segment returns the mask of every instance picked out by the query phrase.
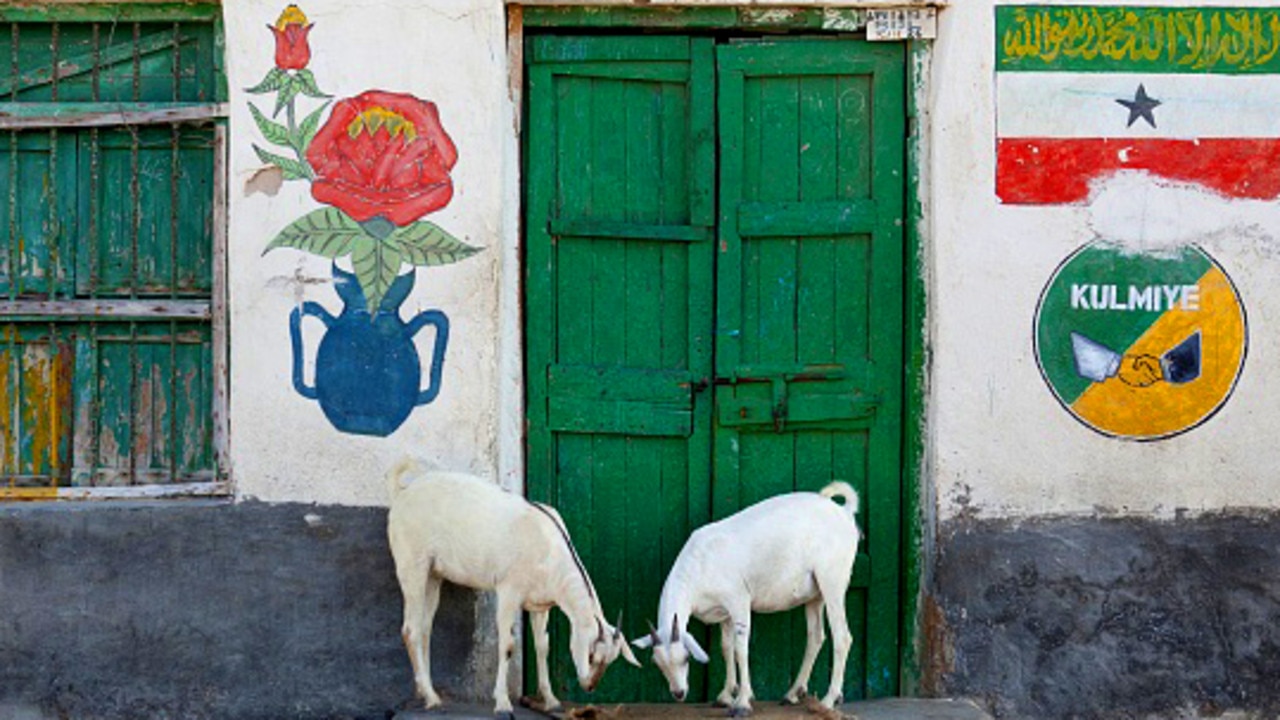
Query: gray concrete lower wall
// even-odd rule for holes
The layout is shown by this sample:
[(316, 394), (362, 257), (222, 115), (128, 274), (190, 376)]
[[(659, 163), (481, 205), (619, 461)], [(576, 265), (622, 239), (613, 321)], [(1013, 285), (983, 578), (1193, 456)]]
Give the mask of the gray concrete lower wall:
[(945, 525), (940, 534), (928, 634), (933, 640), (930, 680), (934, 691), (975, 697), (1001, 718), (1139, 718), (1212, 717), (1229, 710), (1247, 710), (1251, 717), (1280, 717), (1280, 515), (1236, 514), (1165, 522), (1129, 519), (1064, 519), (1011, 522), (962, 519)]
[[(412, 673), (399, 636), (401, 602), (387, 545), (384, 509), (289, 505), (167, 502), (146, 504), (25, 505), (0, 507), (0, 707), (37, 707), (50, 717), (181, 719), (382, 718), (412, 697)], [(468, 591), (446, 587), (437, 621), (434, 650), (436, 686), (447, 698), (476, 699), (475, 684), (468, 669), (473, 636), (475, 595)]]

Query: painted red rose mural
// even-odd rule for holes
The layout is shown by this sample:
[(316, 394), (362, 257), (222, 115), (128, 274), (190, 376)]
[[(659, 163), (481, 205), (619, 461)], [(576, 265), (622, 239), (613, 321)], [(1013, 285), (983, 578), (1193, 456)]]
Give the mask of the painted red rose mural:
[(316, 175), (311, 187), (314, 199), (338, 208), (358, 222), (365, 222), (380, 216), (396, 227), (402, 227), (448, 204), (453, 192), (449, 172), (457, 161), (457, 150), (441, 124), (435, 105), (409, 95), (379, 91), (368, 91), (354, 98), (338, 102), (328, 120), (313, 139), (306, 152), (306, 158)]
[[(443, 311), (429, 310), (403, 323), (398, 310), (414, 283), (414, 268), (455, 263), (479, 251), (424, 217), (448, 205), (455, 191), (451, 174), (459, 155), (434, 103), (408, 94), (373, 89), (335, 102), (321, 90), (309, 66), (311, 24), (299, 6), (289, 5), (269, 28), (275, 40), (275, 65), (248, 94), (276, 96), (270, 116), (251, 102), (248, 106), (262, 137), (278, 151), (253, 145), (260, 160), (279, 169), (285, 180), (308, 180), (313, 198), (324, 206), (298, 218), (279, 232), (263, 252), (287, 246), (333, 260), (335, 288), (345, 308), (335, 317), (317, 303), (305, 302), (291, 314), (295, 388), (302, 396), (318, 400), (331, 422), (341, 431), (384, 436), (398, 428), (413, 407), (431, 402), (438, 392), (449, 326)], [(302, 375), (302, 319), (309, 316), (321, 320), (327, 331), (316, 355), (315, 386), (307, 385)], [(427, 390), (419, 390), (421, 368), (411, 336), (427, 325), (435, 327), (436, 337)], [(320, 104), (299, 121), (299, 98)], [(336, 261), (349, 258), (351, 271), (341, 270)]]

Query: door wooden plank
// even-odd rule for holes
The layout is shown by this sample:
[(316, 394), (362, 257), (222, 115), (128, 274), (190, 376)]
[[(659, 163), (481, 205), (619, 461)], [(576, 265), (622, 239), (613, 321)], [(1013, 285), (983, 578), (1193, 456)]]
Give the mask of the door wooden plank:
[(616, 61), (550, 63), (542, 66), (561, 77), (586, 77), (599, 79), (644, 80), (659, 82), (685, 82), (688, 78), (688, 63), (683, 60), (676, 62), (649, 62), (642, 66), (631, 64), (621, 65)]
[(688, 39), (664, 36), (556, 36), (531, 37), (529, 44), (528, 60), (533, 64), (562, 62), (578, 64), (611, 61), (645, 63), (637, 67), (636, 72), (641, 79), (645, 77), (646, 68), (657, 62), (672, 61), (688, 61), (690, 57), (690, 44)]
[(764, 237), (815, 236), (872, 232), (877, 227), (879, 214), (874, 200), (811, 200), (807, 198), (803, 201), (792, 201), (744, 202), (739, 208), (737, 220), (739, 235), (745, 238)]
[[(881, 212), (871, 251), (872, 271), (870, 324), (876, 346), (874, 361), (878, 390), (891, 407), (902, 408), (902, 346), (900, 329), (903, 317), (902, 264), (904, 255), (902, 222), (905, 144), (905, 80), (903, 46), (892, 44), (875, 47), (876, 70), (873, 76), (872, 126), (874, 130), (872, 155), (873, 191)], [(901, 525), (888, 519), (901, 519), (901, 492), (869, 493), (868, 518), (878, 518), (868, 526), (867, 552), (885, 572), (873, 572), (868, 596), (874, 600), (868, 607), (868, 665), (876, 669), (897, 662), (898, 624), (890, 621), (898, 617), (896, 559), (901, 556)], [(872, 429), (868, 476), (872, 478), (901, 478), (901, 412), (885, 413), (885, 422)], [(873, 672), (867, 674), (868, 692), (874, 695), (894, 692), (893, 679)], [(892, 604), (881, 601), (885, 598), (895, 598)]]
[(653, 241), (702, 242), (709, 240), (711, 234), (708, 228), (698, 226), (664, 223), (641, 223), (620, 221), (587, 219), (561, 220), (550, 221), (550, 233), (558, 237), (617, 239), (641, 239)]
[(841, 120), (838, 125), (838, 134), (836, 153), (841, 198), (867, 198), (871, 196), (871, 156), (866, 150), (872, 144), (872, 132), (871, 117), (865, 111), (872, 103), (871, 81), (866, 75), (842, 75), (837, 80), (838, 113)]
[[(526, 413), (531, 418), (546, 417), (548, 397), (547, 382), (557, 325), (554, 257), (549, 225), (554, 209), (556, 182), (556, 144), (551, 141), (525, 145), (529, 178), (526, 184), (527, 220), (525, 224), (524, 290), (527, 298), (541, 302), (536, 311), (526, 302), (524, 342), (527, 362), (525, 367)], [(528, 422), (526, 432), (526, 492), (530, 498), (552, 500), (552, 481), (556, 461), (551, 432), (546, 422)], [(548, 68), (534, 65), (527, 68), (529, 109), (526, 137), (556, 138), (555, 78)]]
[[(752, 150), (759, 147), (758, 112), (751, 112), (754, 103), (758, 105), (758, 86), (752, 85), (753, 92), (747, 93), (744, 71), (725, 66), (722, 49), (717, 50), (717, 89), (719, 145), (723, 148), (737, 148), (738, 152), (721, 152), (718, 177), (720, 205), (716, 262), (716, 322), (714, 367), (716, 376), (723, 378), (733, 377), (737, 367), (744, 361), (744, 329), (755, 320), (752, 303), (744, 294), (744, 276), (748, 262), (737, 234), (736, 214), (746, 189), (758, 187), (760, 154)], [(716, 431), (712, 439), (713, 447), (712, 519), (718, 520), (728, 516), (742, 506), (741, 486), (742, 470), (741, 447), (735, 434)], [(734, 397), (736, 391), (732, 387), (715, 386), (713, 401), (718, 406)], [(747, 144), (749, 135), (756, 141)]]
[[(626, 632), (633, 636), (653, 612), (674, 544), (687, 536), (696, 505), (692, 488), (707, 486), (710, 415), (695, 402), (695, 384), (710, 376), (710, 222), (693, 222), (691, 178), (711, 174), (711, 166), (693, 171), (692, 137), (712, 138), (709, 128), (696, 130), (691, 105), (712, 102), (710, 95), (695, 99), (689, 91), (695, 75), (709, 85), (709, 45), (697, 49), (706, 67), (692, 68), (693, 44), (688, 38), (539, 38), (531, 41), (529, 147), (552, 148), (529, 163), (528, 256), (549, 278), (527, 286), (527, 296), (528, 334), (554, 312), (550, 341), (529, 345), (528, 374), (550, 373), (548, 381), (529, 385), (530, 495), (556, 502), (575, 537), (587, 533), (579, 548), (608, 612), (627, 607)], [(600, 690), (616, 697), (658, 700), (667, 692), (654, 674), (609, 673)], [(581, 697), (566, 657), (552, 658), (556, 689), (566, 699)], [(535, 464), (543, 451), (532, 448), (541, 441), (553, 448), (554, 463)], [(553, 620), (553, 643), (562, 642), (568, 627)], [(696, 307), (701, 330), (690, 318)], [(684, 67), (673, 72), (673, 57)]]
[(713, 43), (710, 38), (690, 39), (691, 74), (687, 92), (689, 100), (690, 147), (688, 151), (692, 161), (691, 165), (695, 170), (689, 178), (689, 203), (690, 221), (694, 225), (710, 227), (715, 223), (716, 211), (715, 207), (717, 180), (715, 176), (716, 155), (714, 85), (715, 64)]
[[(714, 315), (716, 242), (705, 242), (687, 256), (688, 274), (685, 282), (687, 363), (693, 377), (704, 388), (695, 394), (694, 431), (687, 446), (686, 502), (685, 533), (674, 537), (681, 545), (686, 535), (713, 518), (713, 395), (708, 387), (714, 373), (714, 350), (719, 320)], [(689, 187), (688, 212), (692, 223), (711, 227), (716, 223), (717, 213), (715, 206), (718, 182), (716, 174), (715, 63), (713, 41), (708, 38), (691, 39), (691, 79), (686, 93), (689, 121), (688, 137), (692, 148), (687, 172)], [(704, 666), (690, 669), (691, 688), (707, 688), (709, 679)], [(673, 546), (669, 555), (664, 558), (664, 572), (674, 560), (679, 548)], [(701, 636), (704, 647), (712, 647), (710, 632)], [(665, 155), (669, 162), (679, 154)]]
[[(652, 110), (652, 102), (656, 99), (653, 89), (637, 83), (623, 86), (625, 127), (622, 136), (625, 149), (625, 204), (628, 221), (648, 223), (660, 221), (662, 181), (659, 150), (661, 142), (660, 115)], [(629, 367), (661, 368), (661, 320), (668, 310), (654, 300), (661, 297), (660, 261), (662, 250), (659, 244), (648, 242), (627, 242), (623, 244), (625, 282), (621, 284), (626, 290), (623, 300), (624, 334), (625, 348), (622, 361)], [(645, 468), (650, 476), (656, 475), (659, 468), (655, 465)]]
[[(610, 608), (638, 607), (656, 607), (666, 568), (661, 563), (662, 534), (652, 521), (650, 514), (639, 510), (654, 507), (659, 514), (663, 506), (663, 455), (669, 453), (679, 456), (685, 452), (682, 442), (663, 439), (627, 438), (621, 441), (625, 446), (625, 468), (618, 521), (625, 530), (624, 555), (613, 563), (623, 582), (615, 586), (621, 592), (611, 599)], [(617, 672), (607, 674), (606, 680), (624, 696), (638, 697), (643, 695), (645, 686), (654, 681), (637, 672)], [(645, 619), (638, 617), (627, 618), (623, 620), (632, 627), (631, 635), (639, 635)]]

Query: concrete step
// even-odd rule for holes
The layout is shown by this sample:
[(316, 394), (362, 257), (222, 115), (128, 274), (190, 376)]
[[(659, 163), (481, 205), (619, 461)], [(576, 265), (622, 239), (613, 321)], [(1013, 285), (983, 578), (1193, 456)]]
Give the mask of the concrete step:
[[(840, 714), (823, 710), (818, 705), (784, 707), (775, 703), (759, 701), (755, 703), (751, 720), (991, 720), (990, 716), (971, 701), (959, 699), (935, 699), (893, 698), (849, 703), (839, 707)], [(678, 704), (637, 704), (581, 706), (566, 703), (564, 711), (549, 716), (526, 708), (516, 708), (516, 720), (546, 720), (550, 717), (559, 720), (723, 720), (727, 715), (727, 710), (706, 705)], [(402, 710), (395, 715), (395, 720), (494, 720), (491, 706), (452, 704), (436, 710)]]

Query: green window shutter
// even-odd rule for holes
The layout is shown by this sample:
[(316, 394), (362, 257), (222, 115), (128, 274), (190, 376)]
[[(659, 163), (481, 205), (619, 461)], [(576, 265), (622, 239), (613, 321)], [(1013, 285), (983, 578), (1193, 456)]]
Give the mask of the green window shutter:
[[(223, 488), (215, 439), (215, 338), (221, 318), (213, 318), (215, 198), (219, 128), (224, 118), (220, 28), (215, 5), (106, 5), (0, 9), (0, 69), (0, 122), (0, 400), (0, 497), (106, 495), (123, 486), (211, 483)], [(156, 121), (157, 113), (178, 110), (188, 119), (181, 123)]]

